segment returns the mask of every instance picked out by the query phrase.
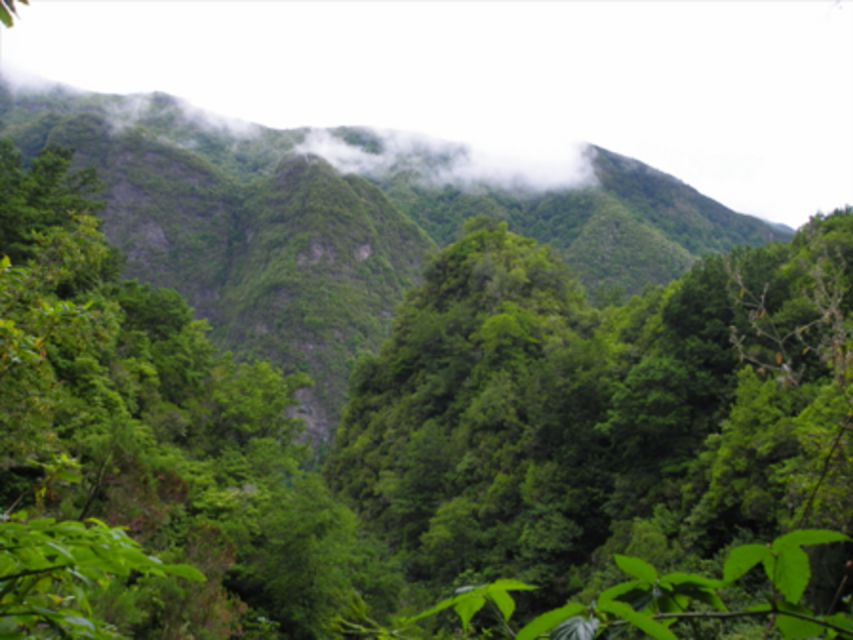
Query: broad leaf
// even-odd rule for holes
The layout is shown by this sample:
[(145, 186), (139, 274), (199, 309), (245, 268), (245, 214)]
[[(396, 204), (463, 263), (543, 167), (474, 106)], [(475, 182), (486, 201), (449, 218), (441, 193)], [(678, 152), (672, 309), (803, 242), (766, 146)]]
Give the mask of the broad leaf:
[(604, 591), (598, 596), (598, 601), (615, 600), (629, 594), (634, 594), (638, 595), (642, 593), (646, 593), (651, 589), (651, 585), (646, 581), (638, 580), (634, 580), (615, 585)]
[(773, 557), (768, 547), (762, 545), (748, 544), (732, 549), (724, 565), (724, 582), (731, 583), (739, 579), (755, 566), (760, 563), (768, 561), (772, 561)]
[(797, 530), (777, 538), (772, 545), (773, 552), (778, 552), (783, 548), (787, 546), (795, 546), (799, 547), (850, 541), (851, 539), (842, 533), (828, 530)]
[(638, 558), (616, 554), (614, 558), (616, 564), (624, 573), (640, 580), (652, 583), (656, 582), (658, 578), (655, 568), (644, 560)]
[(674, 572), (661, 577), (661, 582), (674, 586), (687, 585), (710, 588), (719, 588), (725, 585), (723, 581), (712, 579), (699, 575), (680, 572)]
[(515, 609), (515, 603), (512, 597), (508, 595), (506, 591), (489, 589), (488, 597), (495, 603), (505, 621), (509, 621)]
[(785, 615), (785, 610), (813, 616), (813, 613), (804, 608), (781, 605), (781, 610), (776, 616), (776, 626), (786, 640), (805, 640), (818, 637), (822, 634), (825, 629), (822, 625), (795, 617)]
[(518, 632), (515, 640), (532, 640), (550, 631), (568, 619), (578, 615), (587, 609), (584, 605), (577, 603), (570, 603), (560, 608), (549, 611), (535, 618)]
[(644, 614), (638, 612), (628, 605), (620, 602), (608, 601), (599, 605), (600, 610), (613, 614), (624, 620), (657, 640), (677, 640), (676, 636), (667, 627), (653, 619), (651, 616)]
[(206, 576), (196, 568), (187, 564), (171, 564), (162, 566), (165, 572), (194, 582), (206, 582)]
[[(511, 600), (506, 591), (522, 591), (535, 590), (536, 587), (517, 580), (507, 579), (501, 579), (487, 585), (462, 587), (456, 590), (457, 596), (441, 601), (431, 608), (412, 617), (401, 619), (402, 624), (410, 624), (435, 615), (449, 608), (454, 608), (464, 600), (473, 597), (491, 597), (500, 610), (501, 605), (498, 601), (502, 596), (493, 597), (497, 593), (502, 593), (505, 598)], [(507, 600), (503, 599), (504, 605)], [(505, 610), (501, 609), (503, 615)]]
[(491, 583), (486, 586), (487, 591), (490, 591), (494, 589), (502, 591), (527, 591), (536, 590), (538, 587), (526, 583), (518, 580), (510, 579), (499, 579)]
[[(677, 593), (667, 593), (657, 599), (657, 606), (662, 613), (678, 613), (686, 611), (689, 605), (689, 596)], [(662, 623), (668, 626), (675, 620), (670, 620)]]
[(853, 616), (840, 612), (826, 618), (825, 620), (827, 623), (846, 631), (849, 636), (853, 637)]
[(776, 618), (776, 626), (786, 640), (806, 640), (819, 637), (824, 630), (824, 626), (801, 619), (788, 616), (779, 613)]
[(790, 603), (798, 603), (804, 593), (810, 579), (810, 569), (808, 556), (800, 547), (789, 546), (782, 549), (777, 558), (772, 573), (768, 572), (768, 576), (776, 588), (785, 598)]
[(486, 598), (481, 595), (475, 593), (471, 593), (461, 597), (454, 607), (454, 610), (460, 618), (464, 631), (468, 632), (470, 628), (470, 622), (473, 617), (486, 603)]
[(63, 615), (63, 621), (69, 624), (79, 627), (83, 627), (93, 632), (97, 630), (95, 626), (90, 620), (79, 616), (71, 615)]
[(695, 590), (687, 591), (686, 594), (693, 599), (711, 606), (715, 609), (722, 612), (728, 611), (728, 610), (725, 604), (714, 590), (710, 589), (697, 589)]
[(438, 603), (429, 609), (413, 616), (400, 620), (404, 624), (410, 624), (427, 618), (435, 615), (456, 605), (461, 596), (456, 596), (456, 597), (443, 600)]

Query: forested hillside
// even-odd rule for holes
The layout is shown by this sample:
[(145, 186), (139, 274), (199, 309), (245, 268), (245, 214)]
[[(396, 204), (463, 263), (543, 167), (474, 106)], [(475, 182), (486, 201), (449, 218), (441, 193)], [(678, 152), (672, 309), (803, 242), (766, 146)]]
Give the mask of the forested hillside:
[[(0, 632), (4, 637), (141, 638), (209, 638), (456, 637), (450, 618), (410, 616), (458, 587), (457, 595), (429, 613), (455, 608), (469, 637), (621, 637), (626, 624), (653, 637), (845, 637), (852, 625), (843, 533), (851, 533), (851, 282), (853, 210), (813, 219), (791, 242), (703, 259), (682, 278), (622, 304), (597, 309), (554, 250), (509, 231), (506, 224), (483, 218), (469, 221), (462, 237), (428, 262), (421, 285), (407, 294), (385, 346), (357, 366), (338, 436), (322, 476), (300, 435), (304, 424), (287, 416), (298, 391), (311, 381), (262, 361), (236, 359), (211, 345), (208, 328), (176, 292), (120, 278), (122, 259), (98, 231), (95, 175), (72, 170), (69, 153), (47, 150), (26, 166), (11, 143), (0, 145), (0, 379), (0, 499)], [(304, 159), (285, 166), (272, 180), (341, 180), (322, 160)], [(350, 178), (348, 194), (370, 198), (373, 187)], [(773, 589), (765, 592), (754, 567), (761, 564)], [(310, 250), (305, 260), (319, 260), (335, 249)], [(611, 559), (634, 580), (622, 584)], [(269, 259), (248, 251), (246, 265)], [(471, 618), (488, 601), (496, 610)]]
[(199, 316), (212, 322), (211, 340), (242, 358), (263, 357), (292, 372), (306, 372), (316, 384), (299, 392), (299, 414), (306, 419), (314, 441), (327, 441), (337, 421), (351, 367), (359, 351), (375, 349), (387, 334), (391, 316), (405, 289), (415, 283), (423, 259), (434, 244), (416, 225), (395, 209), (373, 185), (356, 176), (343, 176), (318, 157), (289, 153), (301, 133), (257, 129), (250, 137), (234, 134), (221, 123), (206, 123), (188, 116), (176, 100), (163, 94), (130, 98), (73, 93), (65, 89), (14, 96), (0, 83), (0, 131), (15, 141), (27, 160), (44, 148), (74, 149), (74, 167), (95, 167), (104, 188), (100, 195), (106, 206), (98, 212), (106, 236), (126, 255), (124, 274), (154, 285), (175, 288), (186, 297)]
[[(307, 372), (316, 384), (299, 392), (299, 411), (315, 441), (329, 443), (345, 400), (348, 375), (360, 353), (375, 351), (387, 336), (395, 307), (418, 281), (427, 254), (457, 238), (467, 218), (480, 215), (508, 222), (510, 229), (556, 247), (596, 303), (619, 301), (652, 285), (670, 282), (704, 254), (786, 238), (788, 234), (759, 220), (734, 213), (682, 183), (639, 162), (596, 147), (586, 149), (592, 178), (584, 184), (543, 190), (485, 180), (463, 183), (457, 180), (471, 151), (463, 145), (424, 140), (402, 133), (406, 149), (392, 148), (387, 134), (356, 128), (283, 131), (216, 118), (165, 94), (123, 96), (88, 93), (57, 87), (21, 91), (0, 78), (0, 134), (14, 140), (27, 162), (45, 148), (72, 148), (75, 168), (95, 167), (104, 187), (98, 196), (106, 205), (98, 212), (107, 238), (127, 256), (123, 273), (149, 284), (174, 288), (185, 296), (200, 318), (211, 321), (211, 341), (241, 358), (263, 357), (292, 373)], [(360, 160), (351, 166), (338, 163), (340, 154)], [(329, 145), (311, 143), (319, 134)]]
[(851, 417), (853, 413), (853, 209), (815, 217), (785, 245), (786, 232), (730, 211), (669, 176), (602, 148), (587, 149), (595, 182), (549, 191), (433, 180), (467, 153), (460, 145), (415, 147), (388, 160), (387, 137), (362, 128), (326, 131), (334, 144), (381, 161), (382, 171), (350, 171), (309, 151), (310, 131), (274, 131), (211, 120), (166, 95), (127, 97), (52, 91), (16, 94), (0, 82), (0, 153), (0, 638), (301, 639), (347, 637), (654, 638), (852, 638), (850, 542), (853, 520)]
[[(40, 155), (26, 171), (15, 149), (5, 142), (0, 145), (0, 240), (5, 256), (0, 267), (0, 469), (0, 637), (30, 637), (273, 638), (281, 626), (287, 638), (318, 638), (341, 611), (365, 601), (380, 610), (391, 610), (394, 573), (385, 570), (379, 545), (360, 533), (353, 513), (336, 503), (317, 474), (307, 471), (312, 453), (299, 443), (304, 424), (286, 416), (296, 392), (310, 382), (305, 376), (284, 376), (280, 369), (262, 361), (235, 362), (230, 354), (217, 351), (208, 339), (209, 324), (194, 320), (192, 310), (176, 292), (119, 279), (119, 254), (107, 245), (92, 214), (98, 208), (79, 191), (92, 175), (68, 173), (69, 157), (50, 152)], [(207, 580), (193, 584), (202, 575), (186, 565), (153, 563), (107, 525), (124, 527), (130, 536), (169, 563), (192, 563)]]
[[(608, 564), (611, 553), (639, 554), (663, 569), (715, 567), (732, 544), (765, 540), (793, 528), (818, 527), (850, 532), (853, 521), (850, 420), (853, 403), (850, 323), (853, 210), (810, 222), (790, 244), (741, 251), (700, 261), (684, 278), (620, 306), (596, 311), (585, 299), (580, 288), (548, 249), (509, 232), (505, 225), (481, 220), (469, 225), (467, 234), (428, 265), (424, 284), (409, 296), (398, 314), (392, 336), (377, 356), (364, 360), (353, 375), (350, 401), (325, 472), (332, 485), (395, 552), (409, 580), (433, 590), (512, 577), (543, 587), (536, 606), (557, 606), (570, 596), (588, 599), (616, 579)], [(811, 556), (819, 578), (809, 597), (822, 610), (838, 607), (844, 587), (844, 550), (836, 548)], [(761, 637), (761, 627), (707, 623), (701, 637)]]
[(650, 285), (665, 284), (685, 272), (697, 258), (743, 245), (753, 246), (790, 238), (790, 231), (735, 212), (701, 194), (688, 185), (641, 162), (590, 144), (585, 147), (581, 161), (590, 176), (547, 187), (528, 184), (524, 175), (500, 178), (482, 170), (470, 175), (476, 164), (475, 151), (462, 145), (415, 139), (404, 144), (392, 135), (355, 128), (341, 128), (333, 131), (339, 141), (334, 150), (345, 158), (356, 150), (363, 152), (358, 163), (348, 162), (355, 167), (379, 165), (365, 173), (380, 185), (392, 201), (415, 220), (442, 246), (457, 239), (466, 219), (481, 216), (507, 222), (511, 230), (557, 248), (595, 301), (616, 300), (641, 292)]

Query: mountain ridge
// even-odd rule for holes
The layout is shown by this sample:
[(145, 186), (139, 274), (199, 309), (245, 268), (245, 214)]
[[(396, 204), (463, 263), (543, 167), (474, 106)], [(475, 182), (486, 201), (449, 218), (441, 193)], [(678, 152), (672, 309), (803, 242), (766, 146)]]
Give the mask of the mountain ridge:
[(762, 221), (737, 214), (674, 178), (641, 162), (594, 146), (587, 147), (596, 182), (565, 189), (534, 190), (513, 184), (496, 186), (470, 172), (454, 177), (454, 168), (471, 161), (470, 149), (452, 142), (430, 143), (416, 136), (408, 140), (360, 127), (338, 127), (321, 133), (356, 171), (311, 153), (312, 129), (280, 130), (216, 119), (167, 94), (116, 96), (57, 89), (44, 92), (13, 92), (0, 76), (0, 135), (12, 139), (27, 159), (49, 146), (71, 147), (78, 167), (94, 166), (105, 185), (103, 228), (112, 243), (126, 254), (126, 274), (157, 286), (175, 288), (188, 298), (198, 316), (211, 320), (213, 340), (241, 356), (269, 357), (290, 372), (309, 372), (317, 386), (302, 393), (302, 411), (317, 441), (328, 441), (340, 414), (350, 370), (361, 353), (375, 351), (390, 329), (393, 313), (408, 289), (419, 282), (430, 253), (455, 239), (468, 217), (481, 216), (508, 222), (510, 229), (553, 246), (598, 303), (618, 300), (676, 278), (700, 257), (742, 244), (753, 245), (787, 238), (789, 234)]

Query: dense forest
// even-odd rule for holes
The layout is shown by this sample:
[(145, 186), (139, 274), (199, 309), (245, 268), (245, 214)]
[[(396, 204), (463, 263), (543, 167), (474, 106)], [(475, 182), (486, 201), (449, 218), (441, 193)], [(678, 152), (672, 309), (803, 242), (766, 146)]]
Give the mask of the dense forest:
[(420, 285), (408, 290), (382, 348), (356, 365), (335, 442), (326, 456), (312, 450), (294, 413), (295, 394), (313, 381), (265, 362), (220, 351), (209, 339), (210, 328), (175, 291), (123, 279), (124, 258), (100, 233), (98, 177), (91, 171), (73, 169), (70, 152), (49, 148), (28, 162), (10, 142), (0, 143), (0, 453), (0, 637), (111, 638), (549, 637), (850, 638), (853, 576), (847, 559), (853, 518), (851, 427), (853, 412), (853, 209), (815, 217), (789, 242), (704, 257), (679, 279), (609, 306), (591, 304), (583, 286), (555, 250), (510, 231), (504, 221), (474, 216), (460, 237), (428, 261)]
[[(210, 341), (238, 357), (268, 360), (288, 373), (308, 373), (316, 384), (297, 392), (299, 412), (313, 440), (329, 445), (347, 396), (348, 378), (362, 352), (375, 353), (389, 334), (395, 309), (407, 290), (418, 284), (428, 255), (458, 239), (468, 218), (483, 217), (507, 222), (510, 230), (556, 248), (595, 303), (620, 302), (654, 284), (668, 284), (704, 255), (791, 238), (793, 231), (731, 210), (675, 178), (634, 159), (589, 144), (582, 161), (589, 178), (582, 184), (542, 190), (481, 174), (477, 180), (461, 180), (476, 162), (476, 149), (408, 133), (355, 128), (281, 130), (245, 123), (238, 126), (164, 93), (117, 95), (83, 92), (59, 85), (27, 90), (5, 79), (0, 69), (0, 135), (14, 141), (27, 164), (47, 147), (72, 148), (74, 169), (95, 168), (103, 184), (102, 232), (127, 257), (122, 275), (181, 292), (199, 317), (211, 321)], [(340, 157), (358, 160), (341, 164)]]

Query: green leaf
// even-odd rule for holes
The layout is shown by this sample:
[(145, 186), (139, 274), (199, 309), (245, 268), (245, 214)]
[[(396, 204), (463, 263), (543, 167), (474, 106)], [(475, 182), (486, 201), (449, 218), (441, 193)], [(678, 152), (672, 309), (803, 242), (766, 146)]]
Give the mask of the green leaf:
[(400, 621), (404, 624), (410, 624), (435, 615), (443, 611), (452, 608), (457, 603), (461, 596), (456, 596), (456, 597), (443, 600), (438, 603), (434, 606), (427, 610), (408, 618), (404, 618)]
[(657, 572), (653, 566), (641, 559), (633, 557), (617, 554), (613, 557), (619, 569), (628, 575), (641, 580), (652, 583), (656, 582), (658, 578)]
[(725, 585), (723, 581), (712, 579), (699, 575), (680, 572), (674, 572), (661, 577), (661, 583), (672, 585), (674, 587), (682, 585), (686, 585), (709, 588), (719, 588)]
[(585, 606), (578, 603), (570, 603), (560, 608), (549, 611), (535, 618), (519, 631), (516, 640), (533, 640), (550, 631), (568, 619), (578, 615), (586, 610)]
[(781, 604), (779, 613), (776, 616), (776, 626), (786, 640), (805, 640), (812, 638), (819, 637), (826, 628), (817, 623), (786, 615), (785, 610), (806, 615), (813, 615), (813, 613), (801, 607), (792, 607)]
[(768, 547), (761, 545), (749, 544), (734, 548), (730, 551), (729, 555), (724, 564), (724, 582), (731, 583), (739, 579), (759, 563), (774, 559)]
[(698, 590), (688, 592), (687, 595), (692, 598), (700, 602), (702, 602), (711, 606), (715, 609), (722, 612), (728, 611), (727, 607), (716, 592), (710, 589), (696, 589)]
[(62, 618), (64, 622), (77, 626), (84, 627), (94, 632), (96, 629), (95, 625), (89, 620), (85, 618), (71, 615), (69, 616), (62, 615), (64, 616)]
[(789, 546), (808, 546), (850, 541), (852, 539), (839, 532), (827, 530), (796, 530), (780, 537), (775, 540), (772, 545), (772, 550), (777, 553), (783, 548)]
[(508, 595), (506, 591), (490, 589), (488, 595), (489, 598), (493, 601), (500, 611), (505, 621), (509, 621), (515, 610), (515, 603), (512, 597)]
[(806, 589), (811, 576), (808, 555), (798, 546), (787, 546), (782, 549), (777, 558), (772, 574), (768, 576), (776, 588), (785, 598), (790, 603), (798, 603)]
[(75, 558), (68, 549), (54, 542), (47, 542), (45, 545), (53, 549), (69, 561), (74, 562)]
[[(464, 600), (473, 596), (482, 597), (491, 597), (496, 593), (502, 593), (507, 598), (511, 599), (505, 592), (510, 591), (525, 591), (534, 590), (538, 587), (516, 580), (508, 579), (501, 579), (487, 585), (481, 586), (469, 586), (458, 589), (455, 597), (441, 601), (431, 608), (412, 617), (401, 619), (402, 624), (410, 624), (435, 615), (447, 609), (455, 607)], [(495, 599), (495, 603), (500, 609), (500, 605)], [(496, 598), (501, 599), (500, 594)]]
[(650, 616), (638, 612), (628, 605), (624, 603), (613, 601), (607, 601), (598, 605), (600, 610), (617, 616), (657, 640), (677, 640), (676, 636), (667, 627), (656, 621)]
[(824, 619), (827, 623), (845, 630), (853, 637), (853, 616), (840, 612), (826, 618)]
[(640, 580), (634, 580), (618, 584), (602, 592), (598, 597), (598, 601), (615, 600), (630, 593), (636, 592), (647, 593), (651, 588), (648, 582)]
[(489, 584), (486, 587), (487, 592), (493, 589), (504, 591), (527, 591), (536, 590), (538, 587), (526, 583), (518, 580), (510, 579), (499, 579)]
[[(689, 605), (689, 597), (683, 594), (673, 593), (671, 594), (665, 594), (657, 599), (657, 606), (660, 612), (665, 613), (677, 613), (686, 611)], [(663, 624), (669, 626), (670, 621), (664, 621)]]
[(12, 27), (12, 16), (5, 8), (1, 3), (0, 6), (0, 21), (7, 27)]
[(470, 622), (473, 617), (486, 603), (486, 598), (476, 592), (472, 592), (471, 594), (467, 594), (458, 601), (454, 607), (454, 610), (460, 618), (464, 631), (468, 632), (470, 628)]
[(163, 569), (166, 573), (180, 577), (193, 582), (205, 582), (207, 578), (201, 571), (189, 564), (170, 564), (163, 566)]
[[(678, 605), (682, 602), (678, 597), (695, 600), (709, 605), (720, 611), (727, 611), (726, 606), (719, 597), (716, 590), (726, 584), (722, 581), (708, 578), (699, 575), (680, 572), (674, 572), (661, 577), (659, 584), (661, 588), (670, 592)], [(687, 607), (681, 606), (680, 610), (684, 611)]]

